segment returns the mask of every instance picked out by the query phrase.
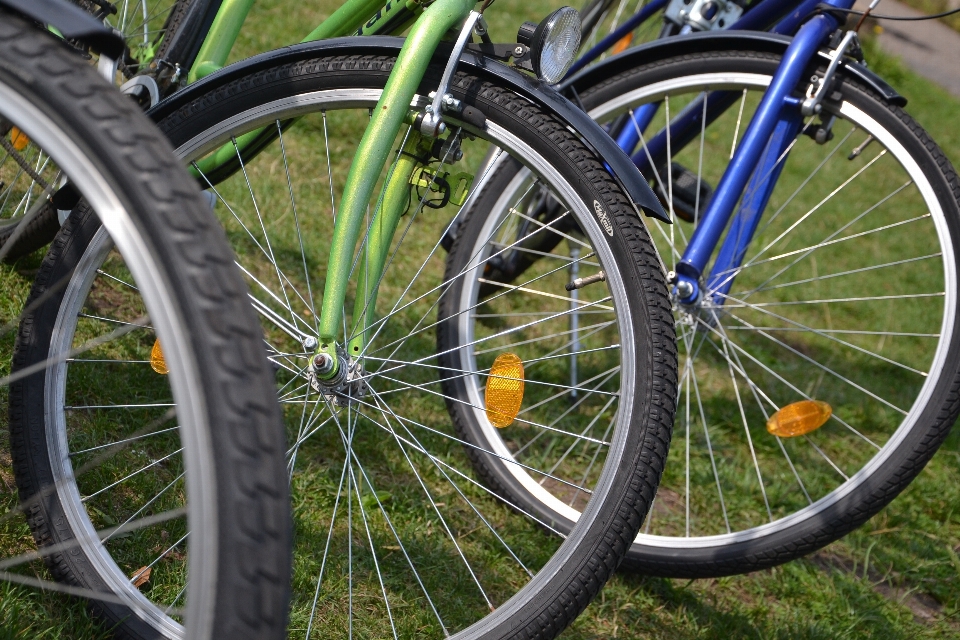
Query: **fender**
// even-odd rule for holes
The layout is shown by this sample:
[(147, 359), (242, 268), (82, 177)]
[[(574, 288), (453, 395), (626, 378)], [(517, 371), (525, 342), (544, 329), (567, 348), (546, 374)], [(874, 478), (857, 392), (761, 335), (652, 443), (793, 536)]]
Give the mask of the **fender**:
[[(728, 31), (705, 32), (657, 40), (628, 50), (580, 72), (562, 82), (558, 87), (561, 93), (574, 97), (578, 94), (624, 71), (669, 57), (686, 53), (732, 50), (746, 50), (783, 55), (792, 40), (790, 37), (766, 32)], [(839, 68), (839, 72), (868, 86), (890, 104), (903, 107), (908, 101), (877, 75), (859, 63), (844, 62)], [(830, 61), (825, 50), (820, 50), (818, 59), (826, 64)]]
[[(461, 56), (459, 69), (481, 77), (497, 81), (556, 117), (579, 136), (607, 165), (633, 203), (647, 215), (669, 223), (669, 218), (646, 181), (629, 158), (603, 130), (589, 116), (551, 87), (497, 61), (468, 50)], [(230, 65), (175, 94), (153, 107), (147, 114), (157, 122), (189, 103), (204, 93), (252, 73), (280, 65), (296, 63), (323, 55), (374, 55), (397, 56), (404, 40), (398, 37), (384, 36), (367, 36), (359, 38), (340, 38), (303, 43), (264, 53)], [(441, 70), (450, 52), (450, 46), (441, 46), (437, 51), (433, 63)]]
[(113, 59), (117, 59), (124, 52), (125, 44), (122, 38), (79, 7), (64, 0), (0, 0), (0, 7), (14, 11), (34, 21), (53, 26), (68, 40), (79, 40), (89, 45), (92, 49)]

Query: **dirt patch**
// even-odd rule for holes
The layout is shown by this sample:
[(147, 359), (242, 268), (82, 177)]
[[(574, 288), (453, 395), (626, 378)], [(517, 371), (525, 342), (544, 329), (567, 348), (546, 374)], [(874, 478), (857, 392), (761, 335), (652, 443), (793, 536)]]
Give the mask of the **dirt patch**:
[(853, 561), (830, 552), (822, 551), (809, 556), (808, 560), (823, 571), (837, 571), (854, 575), (870, 582), (874, 591), (886, 599), (908, 608), (918, 622), (930, 624), (938, 620), (941, 616), (943, 607), (938, 601), (928, 594), (919, 591), (914, 587), (897, 584), (895, 576), (885, 577), (871, 569), (867, 570), (865, 575), (862, 567), (857, 567)]

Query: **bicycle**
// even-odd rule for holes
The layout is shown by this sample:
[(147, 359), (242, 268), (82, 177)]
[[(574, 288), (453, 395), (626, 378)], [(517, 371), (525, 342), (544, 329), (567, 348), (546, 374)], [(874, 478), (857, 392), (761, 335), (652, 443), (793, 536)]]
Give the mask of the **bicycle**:
[[(128, 542), (157, 529), (190, 536), (192, 554), (134, 570), (142, 583), (172, 570), (189, 576), (190, 588), (173, 601), (170, 611), (192, 637), (280, 638), (284, 636), (289, 586), (290, 518), (282, 458), (283, 434), (268, 368), (262, 360), (258, 323), (245, 301), (243, 282), (232, 269), (229, 250), (199, 193), (159, 133), (139, 111), (58, 40), (38, 30), (26, 19), (56, 24), (60, 33), (81, 40), (106, 55), (117, 56), (123, 46), (110, 31), (75, 8), (57, 2), (0, 1), (0, 122), (11, 145), (37, 150), (26, 167), (10, 162), (0, 166), (0, 179), (11, 184), (3, 197), (21, 200), (26, 219), (43, 209), (67, 179), (84, 199), (86, 216), (103, 221), (102, 250), (114, 264), (123, 263), (122, 277), (141, 294), (128, 308), (130, 322), (98, 336), (65, 334), (64, 319), (42, 313), (45, 300), (62, 295), (68, 277), (47, 259), (38, 270), (47, 285), (33, 288), (21, 313), (5, 320), (2, 330), (9, 351), (11, 332), (19, 327), (14, 365), (0, 378), (14, 423), (28, 402), (23, 387), (59, 368), (79, 367), (108, 353), (144, 358), (151, 346), (135, 333), (161, 336), (169, 364), (166, 406), (145, 417), (128, 440), (110, 448), (65, 451), (46, 434), (11, 425), (10, 444), (18, 487), (4, 498), (0, 575), (11, 603), (25, 593), (31, 604), (50, 607), (24, 586), (80, 597), (112, 625), (128, 618), (137, 598), (114, 585), (131, 580), (123, 557), (87, 553), (92, 540)], [(160, 437), (177, 451), (162, 463), (168, 491), (146, 508), (119, 522), (93, 508), (99, 500), (85, 488), (131, 459), (144, 459), (143, 437)], [(23, 358), (23, 350), (43, 333), (59, 342), (38, 359)], [(68, 225), (56, 242), (58, 252), (70, 254), (81, 240)], [(36, 460), (48, 455), (58, 459), (62, 475), (36, 473)], [(33, 172), (44, 189), (23, 188), (11, 178), (20, 172)], [(63, 582), (64, 575), (96, 571), (101, 580)], [(250, 522), (243, 515), (251, 511), (275, 514), (271, 523)], [(16, 277), (8, 277), (7, 309), (17, 300)], [(254, 616), (238, 608), (237, 603), (254, 600), (262, 603)], [(141, 186), (146, 178), (163, 181), (165, 189), (148, 191)], [(222, 366), (239, 355), (250, 363), (244, 370)], [(213, 392), (219, 385), (235, 389), (239, 397)], [(6, 631), (28, 633), (36, 618), (17, 628)], [(239, 446), (250, 439), (261, 444), (252, 451)], [(93, 383), (112, 384), (115, 375)], [(251, 557), (246, 550), (257, 545), (258, 555)]]
[[(291, 632), (310, 634), (508, 636), (554, 637), (581, 611), (615, 569), (649, 506), (669, 440), (675, 371), (673, 331), (661, 265), (633, 205), (664, 215), (650, 189), (595, 123), (551, 91), (466, 44), (481, 16), (462, 0), (438, 0), (416, 17), (408, 38), (337, 38), (268, 53), (216, 72), (161, 103), (150, 113), (213, 198), (261, 317), (289, 429), (288, 470), (297, 529)], [(436, 363), (436, 308), (471, 270), (444, 274), (440, 240), (447, 225), (485, 189), (490, 175), (480, 164), (490, 142), (534, 172), (578, 222), (583, 268), (609, 270), (607, 282), (580, 299), (604, 324), (586, 343), (597, 348), (582, 367), (596, 376), (575, 413), (551, 398), (565, 388), (554, 353), (566, 340), (551, 329), (568, 316), (565, 271), (550, 270), (499, 298), (531, 320), (482, 339), (503, 358), (483, 371), (453, 371)], [(545, 481), (544, 491), (566, 490), (575, 502), (579, 523), (555, 537), (556, 523), (488, 489), (472, 475), (464, 447), (477, 449), (451, 430), (446, 403), (468, 402), (491, 417), (554, 433), (563, 445), (527, 467)], [(66, 425), (67, 448), (88, 434), (74, 412), (82, 403), (85, 419), (120, 422), (158, 399), (127, 389), (90, 389), (74, 366), (56, 373), (62, 396), (39, 390), (25, 415), (46, 417), (46, 429)], [(71, 219), (88, 244), (72, 256), (54, 249), (48, 258), (66, 273), (74, 273), (65, 289), (79, 294), (51, 300), (44, 310), (96, 333), (124, 317), (122, 307), (77, 315), (100, 285), (122, 288), (117, 274), (99, 251), (97, 222), (77, 216)], [(162, 614), (180, 585), (175, 578), (154, 583), (136, 617), (147, 622)], [(442, 391), (446, 379), (477, 375), (493, 381), (483, 398), (452, 397)], [(542, 22), (551, 42), (576, 28), (566, 9)], [(128, 550), (145, 567), (160, 553), (149, 545)], [(180, 638), (176, 620), (164, 620), (149, 631)], [(543, 45), (523, 49), (532, 67), (543, 63)], [(162, 381), (162, 372), (140, 361), (138, 377)], [(116, 363), (87, 363), (92, 379)], [(628, 295), (628, 283), (645, 282), (646, 296)], [(120, 488), (103, 481), (105, 501)], [(570, 130), (587, 131), (592, 147)], [(437, 44), (451, 27), (455, 41)], [(144, 469), (131, 460), (127, 474)]]
[[(710, 578), (774, 566), (817, 549), (856, 528), (897, 496), (932, 457), (957, 417), (958, 360), (955, 322), (957, 221), (956, 173), (935, 144), (903, 110), (905, 100), (864, 66), (856, 38), (838, 29), (851, 4), (804, 2), (773, 29), (798, 35), (792, 40), (773, 34), (723, 31), (674, 37), (631, 49), (565, 80), (566, 93), (608, 129), (652, 183), (676, 223), (669, 229), (652, 220), (654, 241), (669, 264), (683, 367), (678, 405), (682, 446), (674, 448), (653, 509), (624, 563), (651, 575)], [(525, 238), (553, 216), (531, 193), (513, 215), (492, 201), (463, 220), (503, 218), (515, 223), (497, 242), (518, 248), (500, 255), (489, 279), (503, 286), (525, 278), (525, 270), (564, 241), (557, 235)], [(516, 499), (538, 500), (516, 485), (509, 461), (481, 460), (494, 484)], [(459, 307), (484, 301), (493, 284), (465, 287)], [(740, 20), (767, 18), (787, 3), (761, 2)], [(479, 422), (469, 431), (476, 442), (497, 441), (502, 435)], [(507, 166), (491, 190), (512, 195), (512, 168)], [(484, 249), (470, 236), (464, 255), (450, 254), (450, 265)], [(569, 375), (575, 387), (578, 349), (570, 349)], [(576, 338), (582, 322), (572, 311), (568, 332)], [(529, 443), (521, 435), (513, 445), (522, 451)]]

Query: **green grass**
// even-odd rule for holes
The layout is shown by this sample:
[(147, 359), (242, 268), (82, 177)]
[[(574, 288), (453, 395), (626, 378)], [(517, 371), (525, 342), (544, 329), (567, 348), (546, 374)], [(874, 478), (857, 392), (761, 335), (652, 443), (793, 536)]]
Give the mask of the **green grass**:
[[(749, 576), (690, 582), (621, 575), (616, 578), (563, 638), (808, 637), (960, 637), (957, 609), (960, 605), (960, 472), (960, 438), (954, 435), (919, 478), (897, 501), (859, 530), (808, 559)], [(300, 596), (294, 606), (294, 627), (302, 628), (311, 578), (324, 545), (323, 522), (311, 519), (332, 507), (342, 458), (331, 453), (340, 444), (329, 434), (311, 441), (302, 454), (313, 463), (295, 476), (297, 529), (301, 550), (294, 579)], [(58, 596), (10, 586), (0, 596), (0, 632), (8, 637), (95, 638), (105, 635), (86, 615), (83, 605)], [(873, 67), (911, 98), (911, 111), (956, 160), (960, 158), (960, 135), (949, 125), (959, 103), (888, 59), (875, 55)], [(325, 15), (330, 6), (276, 1), (258, 3), (242, 37), (237, 56), (288, 43)], [(425, 562), (446, 558), (428, 546), (429, 520), (410, 515), (418, 488), (398, 483), (376, 497), (406, 512), (410, 537), (424, 541), (414, 552)], [(35, 256), (2, 273), (5, 294), (0, 300), (6, 319), (15, 317), (30, 285), (30, 270), (38, 264)], [(414, 591), (405, 599), (402, 585), (398, 584), (396, 606), (402, 637), (412, 637), (431, 626)], [(545, 8), (510, 0), (499, 0), (493, 10), (495, 30), (508, 35), (521, 20), (539, 18)], [(507, 535), (528, 554), (549, 550), (551, 540), (531, 527), (512, 527)], [(398, 474), (402, 466), (395, 456), (378, 455), (378, 440), (372, 438), (357, 443), (379, 474)], [(30, 533), (20, 520), (4, 523), (5, 555), (30, 548)], [(430, 424), (447, 422), (443, 404), (425, 401), (408, 409)], [(298, 201), (323, 200), (325, 179), (305, 180), (298, 181)], [(453, 570), (447, 579), (430, 587), (447, 589), (453, 599), (468, 591), (469, 579)], [(283, 177), (276, 158), (266, 155), (250, 172), (255, 179)], [(8, 509), (15, 502), (8, 456), (0, 458), (1, 489)], [(107, 355), (146, 356), (151, 340), (124, 342)], [(264, 193), (259, 205), (265, 210), (283, 204), (284, 190)], [(315, 121), (300, 123), (303, 140), (315, 140), (321, 126)], [(78, 395), (92, 393), (98, 380), (79, 379)], [(449, 460), (464, 461), (460, 449), (437, 447)], [(149, 379), (123, 381), (145, 392), (153, 390)], [(8, 335), (0, 353), (4, 369), (12, 346)], [(291, 156), (311, 158), (311, 149), (289, 148)], [(342, 603), (333, 598), (321, 614), (335, 613)], [(359, 502), (371, 509), (377, 500), (367, 491)], [(237, 227), (227, 231), (238, 246), (245, 242)], [(312, 269), (322, 268), (325, 256), (319, 246)], [(499, 511), (498, 527), (509, 521), (509, 513)], [(420, 351), (431, 349), (430, 339), (412, 347)], [(277, 256), (279, 261), (295, 261), (297, 253)], [(386, 627), (371, 626), (371, 635), (382, 635)], [(243, 185), (234, 183), (231, 194), (242, 195)], [(492, 576), (500, 569), (492, 565), (482, 568)], [(400, 562), (395, 553), (383, 562)], [(366, 583), (376, 584), (367, 568)], [(29, 568), (44, 576), (42, 566)], [(504, 581), (516, 578), (504, 571)]]

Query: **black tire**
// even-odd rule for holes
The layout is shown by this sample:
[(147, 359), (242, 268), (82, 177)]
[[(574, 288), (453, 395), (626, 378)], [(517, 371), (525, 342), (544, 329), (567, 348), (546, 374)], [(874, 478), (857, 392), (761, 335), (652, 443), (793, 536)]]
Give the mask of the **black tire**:
[[(287, 176), (317, 175), (318, 167), (294, 154), (311, 147), (323, 154), (325, 145), (309, 136), (322, 134), (343, 168), (396, 59), (383, 56), (330, 56), (263, 70), (231, 82), (209, 84), (206, 92), (157, 122), (186, 160), (193, 160), (198, 139), (207, 150), (273, 118), (280, 140), (260, 155), (245, 158), (240, 173), (217, 184), (218, 208), (251, 283), (273, 357), (294, 443), (290, 453), (298, 538), (293, 623), (322, 635), (346, 627), (347, 591), (335, 583), (319, 602), (318, 569), (368, 580), (368, 609), (351, 614), (355, 633), (412, 635), (496, 638), (553, 638), (569, 625), (612, 575), (643, 517), (655, 488), (670, 438), (675, 374), (674, 346), (662, 270), (641, 223), (598, 159), (555, 119), (505, 89), (471, 76), (457, 75), (451, 88), (455, 96), (486, 115), (486, 129), (469, 128), (470, 134), (526, 146), (525, 161), (552, 171), (551, 184), (560, 184), (592, 241), (603, 242), (600, 260), (618, 264), (610, 285), (623, 302), (624, 342), (637, 347), (636, 359), (623, 378), (637, 381), (594, 476), (584, 481), (607, 499), (590, 501), (586, 516), (564, 542), (537, 529), (551, 523), (512, 513), (468, 475), (470, 464), (449, 425), (444, 404), (433, 394), (409, 392), (414, 409), (399, 400), (389, 406), (409, 421), (430, 420), (432, 432), (402, 432), (412, 451), (395, 438), (384, 439), (361, 402), (351, 403), (343, 389), (340, 402), (355, 409), (359, 425), (351, 458), (346, 455), (347, 432), (311, 427), (328, 423), (326, 399), (311, 397), (312, 323), (300, 321), (316, 315), (304, 272), (324, 268), (322, 243), (316, 253), (305, 253), (302, 246), (328, 242), (330, 218), (315, 211), (332, 197), (324, 184), (308, 209), (283, 207), (268, 188), (277, 180), (288, 206), (315, 181), (287, 183)], [(364, 548), (346, 543), (346, 524), (333, 529), (334, 515), (352, 493), (344, 477), (348, 468), (370, 492), (366, 507), (389, 518), (389, 528), (377, 518), (361, 536)], [(415, 233), (397, 232), (416, 259), (425, 256), (427, 286), (443, 274), (442, 252), (437, 252), (443, 224), (429, 224)], [(385, 605), (407, 589), (427, 600), (398, 619)], [(421, 272), (409, 265), (391, 272), (377, 303), (382, 312), (399, 293), (392, 279)], [(462, 550), (431, 518), (432, 513), (465, 532), (470, 521), (476, 524)], [(392, 585), (390, 597), (381, 600), (377, 578), (391, 553), (415, 569), (394, 565), (385, 579)], [(347, 387), (370, 400), (390, 385), (373, 370), (363, 387)], [(463, 144), (465, 165), (486, 153), (485, 141), (472, 148), (452, 118), (447, 122)], [(285, 294), (271, 297), (258, 273), (282, 278)], [(436, 365), (410, 366), (410, 380), (426, 376), (439, 386)], [(314, 608), (339, 602), (344, 614), (314, 618)], [(333, 483), (325, 499), (303, 489), (321, 481)], [(355, 577), (352, 553), (367, 565), (366, 578)], [(437, 289), (413, 310), (436, 308)], [(482, 585), (497, 610), (493, 614), (473, 585)], [(429, 70), (422, 96), (440, 75), (440, 66)], [(423, 340), (409, 348), (430, 354), (436, 343)], [(237, 221), (254, 219), (263, 214), (262, 227), (238, 226)], [(297, 96), (311, 97), (313, 116), (297, 103)], [(595, 216), (594, 201), (611, 227), (608, 233)], [(424, 216), (414, 199), (406, 221)], [(425, 498), (439, 486), (447, 497), (437, 501)], [(407, 315), (387, 313), (392, 322), (405, 326)], [(266, 247), (277, 258), (263, 272)], [(234, 116), (259, 112), (255, 124)], [(291, 106), (301, 120), (287, 128)], [(355, 531), (363, 529), (354, 499)], [(410, 335), (402, 327), (389, 329), (388, 335)], [(626, 289), (646, 291), (646, 296), (625, 296)], [(354, 114), (360, 129), (344, 125)], [(252, 228), (259, 240), (247, 245)], [(402, 349), (394, 359), (413, 357)], [(533, 572), (512, 573), (529, 564)]]
[[(824, 108), (824, 117), (813, 121), (790, 153), (782, 176), (787, 176), (791, 166), (798, 166), (803, 171), (792, 175), (817, 177), (804, 189), (814, 189), (826, 182), (830, 185), (807, 197), (806, 207), (819, 207), (809, 221), (825, 231), (821, 235), (846, 248), (843, 257), (825, 245), (815, 253), (805, 247), (818, 246), (819, 240), (806, 237), (805, 243), (787, 244), (794, 235), (803, 240), (805, 231), (787, 232), (788, 223), (797, 222), (799, 231), (805, 229), (798, 220), (805, 209), (792, 213), (792, 189), (799, 184), (799, 178), (781, 177), (766, 215), (780, 217), (767, 228), (762, 221), (759, 233), (768, 233), (761, 239), (755, 238), (745, 261), (750, 264), (757, 252), (783, 231), (782, 243), (765, 255), (773, 257), (801, 248), (788, 260), (776, 261), (776, 269), (785, 268), (785, 263), (799, 264), (806, 269), (811, 268), (809, 255), (820, 256), (820, 271), (813, 265), (812, 286), (822, 283), (817, 273), (831, 277), (831, 283), (839, 283), (846, 270), (858, 269), (857, 293), (848, 294), (865, 300), (844, 302), (838, 289), (826, 289), (818, 295), (792, 284), (795, 304), (808, 299), (826, 299), (822, 306), (830, 305), (834, 315), (817, 316), (818, 325), (807, 317), (793, 314), (800, 306), (783, 306), (785, 298), (777, 298), (774, 289), (803, 279), (796, 271), (771, 276), (782, 280), (762, 280), (768, 273), (763, 266), (755, 266), (764, 276), (754, 276), (744, 268), (733, 286), (738, 291), (752, 291), (749, 287), (771, 286), (768, 294), (730, 293), (728, 299), (737, 309), (720, 312), (715, 322), (732, 328), (721, 339), (710, 319), (703, 324), (674, 305), (678, 322), (689, 321), (700, 332), (683, 330), (691, 340), (700, 340), (705, 334), (722, 346), (732, 339), (739, 347), (729, 349), (736, 357), (716, 355), (718, 368), (711, 377), (702, 370), (692, 376), (731, 379), (734, 370), (743, 369), (774, 402), (755, 400), (749, 396), (747, 379), (737, 373), (747, 412), (753, 411), (749, 418), (752, 446), (770, 449), (761, 454), (755, 475), (750, 464), (739, 467), (744, 487), (740, 495), (751, 495), (750, 513), (764, 512), (755, 481), (765, 473), (768, 484), (764, 500), (769, 498), (772, 515), (738, 523), (731, 508), (723, 507), (725, 520), (730, 510), (728, 530), (723, 530), (722, 522), (713, 527), (714, 517), (719, 520), (721, 503), (717, 499), (723, 477), (723, 466), (740, 455), (747, 456), (743, 427), (739, 428), (740, 446), (724, 439), (724, 424), (736, 426), (742, 421), (730, 391), (703, 401), (710, 438), (698, 423), (703, 422), (695, 401), (691, 401), (688, 424), (679, 419), (676, 430), (690, 444), (693, 458), (705, 464), (708, 454), (711, 460), (719, 438), (725, 452), (715, 460), (713, 472), (707, 465), (699, 477), (695, 466), (691, 472), (702, 492), (692, 487), (688, 494), (684, 488), (685, 446), (675, 446), (661, 488), (665, 505), (652, 511), (654, 527), (649, 536), (640, 535), (628, 555), (624, 565), (647, 574), (680, 578), (709, 577), (743, 573), (774, 566), (814, 551), (860, 526), (896, 497), (921, 470), (947, 436), (960, 411), (960, 326), (953, 320), (958, 276), (956, 256), (960, 249), (960, 185), (954, 169), (936, 144), (903, 109), (889, 104), (869, 88), (849, 77), (844, 77)], [(662, 88), (688, 86), (691, 97), (698, 87), (709, 89), (730, 88), (729, 95), (737, 97), (726, 114), (706, 128), (707, 150), (699, 156), (703, 167), (701, 186), (715, 186), (730, 153), (731, 137), (739, 123), (737, 113), (741, 84), (747, 109), (743, 114), (742, 127), (746, 127), (755, 101), (746, 100), (748, 90), (762, 91), (763, 81), (746, 80), (751, 74), (755, 78), (769, 78), (781, 61), (776, 54), (748, 51), (717, 51), (675, 56), (625, 71), (595, 86), (579, 92), (586, 109), (600, 122), (608, 122), (628, 109), (647, 100), (659, 101), (665, 93), (678, 102), (670, 105), (676, 115), (684, 105), (681, 89)], [(833, 405), (833, 418), (806, 440), (771, 437), (763, 427), (766, 414), (772, 414), (775, 408), (816, 394)], [(880, 221), (872, 220), (876, 228), (852, 227), (840, 236), (828, 235), (848, 229), (842, 225), (869, 204), (877, 202), (874, 217), (891, 215), (886, 200), (876, 200), (883, 194), (891, 194), (898, 179), (895, 169), (908, 174), (909, 189), (897, 193), (901, 217), (889, 223), (902, 225), (913, 216), (917, 216), (909, 233), (885, 232)], [(684, 189), (677, 184), (678, 170), (685, 179), (689, 175), (697, 176), (700, 131), (696, 131), (680, 147), (679, 134), (675, 134), (672, 170), (674, 199)], [(875, 444), (877, 452), (865, 446), (866, 452), (845, 457), (839, 443), (845, 438), (857, 438), (846, 427), (858, 429)], [(870, 277), (868, 272), (890, 262), (898, 251), (911, 254), (880, 282)], [(823, 461), (832, 455), (847, 481), (833, 474), (833, 485), (825, 485), (823, 490), (811, 488), (821, 473), (825, 477), (832, 473)], [(874, 400), (856, 395), (840, 382), (836, 375), (846, 376), (878, 396)], [(842, 184), (855, 184), (857, 201), (852, 202), (840, 192), (839, 201), (845, 206), (835, 206), (831, 190)], [(677, 220), (676, 251), (683, 251), (682, 237), (689, 238), (693, 217), (691, 213), (690, 223)], [(863, 230), (878, 243), (867, 250), (847, 236)], [(799, 328), (828, 326), (842, 338), (844, 343)], [(815, 142), (818, 128), (832, 115), (838, 116), (824, 142)], [(869, 331), (890, 338), (885, 342), (862, 342), (855, 331)], [(658, 185), (667, 183), (666, 158), (659, 157), (653, 163), (662, 173), (653, 180)], [(803, 458), (805, 442), (818, 443), (821, 448), (834, 446), (824, 454), (810, 453), (810, 458)], [(891, 308), (878, 311), (868, 299), (875, 294), (887, 297)], [(902, 417), (888, 418), (888, 409), (876, 409), (882, 401), (892, 400)], [(740, 301), (751, 295), (751, 302), (762, 302), (775, 310), (776, 316), (758, 311), (764, 305), (749, 307)], [(653, 233), (665, 255), (669, 255), (667, 235), (672, 233), (664, 230), (664, 234)], [(795, 384), (792, 390), (766, 378), (775, 374)], [(675, 208), (693, 210), (696, 197), (691, 193), (685, 205), (678, 201)], [(824, 158), (825, 168), (814, 174), (811, 158)], [(663, 124), (661, 119), (648, 129), (646, 145)], [(697, 510), (688, 517), (683, 515), (685, 495), (690, 495), (691, 509)], [(710, 147), (711, 131), (724, 141), (723, 148)], [(897, 375), (877, 373), (880, 365), (894, 367)], [(712, 189), (706, 189), (700, 196), (701, 213)], [(880, 167), (892, 177), (870, 178)], [(794, 478), (810, 494), (806, 501), (794, 482)], [(760, 314), (743, 324), (735, 316), (746, 317), (747, 313)], [(830, 366), (829, 370), (811, 368), (816, 361)], [(920, 378), (902, 366), (908, 365), (919, 372), (927, 372)], [(843, 182), (857, 170), (857, 183)], [(719, 403), (727, 403), (730, 410), (720, 414)], [(758, 328), (773, 324), (764, 337)], [(747, 342), (753, 334), (764, 344)], [(891, 329), (888, 322), (899, 321), (898, 329)], [(768, 352), (751, 351), (765, 344)], [(920, 264), (930, 264), (929, 271), (921, 271)], [(920, 333), (919, 325), (924, 323), (923, 338), (916, 337)], [(811, 68), (803, 78), (809, 78), (817, 69)], [(706, 356), (695, 356), (708, 367)], [(701, 505), (712, 505), (713, 516)], [(680, 403), (682, 408), (688, 396), (681, 394)], [(790, 335), (790, 339), (774, 339), (777, 335)], [(823, 471), (814, 471), (815, 463), (822, 465)], [(790, 334), (773, 334), (777, 331), (795, 331)], [(707, 346), (699, 354), (713, 353)], [(817, 205), (820, 197), (826, 198), (825, 204)], [(662, 528), (656, 536), (658, 517)], [(825, 155), (836, 147), (835, 156)], [(921, 259), (927, 253), (938, 257)], [(730, 367), (724, 364), (724, 357), (730, 359)], [(782, 457), (790, 452), (787, 465)], [(879, 364), (876, 355), (887, 359)], [(787, 487), (792, 482), (793, 498)], [(802, 369), (805, 361), (812, 370)], [(716, 167), (708, 169), (712, 158)], [(820, 387), (820, 379), (830, 383)], [(682, 348), (681, 363), (687, 350)], [(865, 131), (875, 136), (867, 139)], [(771, 463), (766, 467), (764, 455)], [(792, 263), (802, 258), (807, 262)]]
[[(246, 302), (246, 290), (234, 269), (228, 247), (193, 182), (176, 162), (166, 141), (127, 98), (116, 92), (59, 42), (18, 19), (5, 14), (0, 22), (0, 112), (41, 147), (105, 219), (132, 281), (138, 284), (152, 323), (167, 348), (179, 436), (170, 434), (184, 452), (179, 459), (190, 500), (183, 514), (156, 503), (152, 512), (168, 528), (189, 523), (193, 549), (203, 549), (177, 565), (190, 575), (191, 589), (184, 615), (190, 637), (279, 638), (284, 637), (288, 595), (290, 534), (287, 485), (282, 462), (283, 435), (257, 322)], [(37, 395), (69, 356), (76, 363), (99, 347), (88, 344), (72, 353), (51, 350), (51, 341), (63, 338), (53, 328), (59, 301), (69, 291), (73, 265), (65, 264), (77, 249), (83, 220), (97, 217), (88, 209), (71, 220), (44, 261), (22, 318), (17, 340), (9, 404), (11, 445), (18, 490), (30, 528), (53, 576), (71, 593), (91, 598), (91, 605), (112, 629), (122, 621), (132, 632), (141, 628), (121, 593), (111, 587), (117, 578), (129, 585), (129, 578), (96, 548), (101, 542), (96, 530), (105, 524), (100, 516), (73, 518), (65, 499), (89, 474), (110, 473), (109, 466), (130, 453), (124, 445), (91, 459), (74, 458), (75, 470), (55, 454), (57, 448), (35, 412), (44, 409)], [(119, 335), (101, 346), (124, 343)], [(146, 631), (133, 637), (156, 637)]]

